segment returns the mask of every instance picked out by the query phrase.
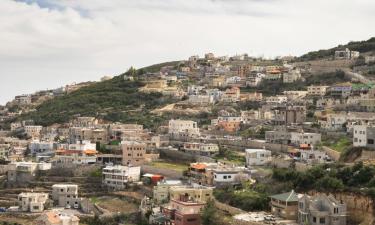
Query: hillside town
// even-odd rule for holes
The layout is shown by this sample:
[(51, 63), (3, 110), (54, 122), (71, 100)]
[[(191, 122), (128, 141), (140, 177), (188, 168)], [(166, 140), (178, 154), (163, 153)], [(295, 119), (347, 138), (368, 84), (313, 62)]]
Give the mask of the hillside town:
[[(0, 136), (0, 223), (6, 221), (10, 224), (65, 225), (94, 224), (206, 225), (211, 224), (223, 225), (227, 224), (250, 225), (272, 224), (289, 225), (343, 225), (375, 223), (375, 81), (375, 52), (364, 53), (343, 47), (322, 59), (306, 59), (289, 56), (267, 59), (242, 54), (231, 56), (217, 56), (212, 53), (191, 56), (187, 59), (142, 69), (131, 68), (122, 75), (103, 77), (100, 81), (74, 84), (55, 89), (20, 95), (0, 108), (1, 131)], [(136, 101), (118, 112), (111, 106), (100, 106), (102, 111), (93, 111), (97, 100), (109, 101), (106, 96), (114, 83), (122, 88), (122, 92), (136, 93), (146, 100), (130, 96), (126, 101)], [(98, 99), (94, 98), (86, 102), (80, 100), (81, 93), (96, 92), (102, 87), (106, 88)], [(63, 105), (64, 110), (56, 112), (53, 103), (74, 96), (78, 103)], [(153, 96), (158, 99), (153, 109), (142, 103)], [(93, 108), (86, 112), (70, 113), (74, 108)], [(114, 104), (120, 105), (124, 99), (114, 98)], [(48, 106), (48, 113), (40, 114)]]

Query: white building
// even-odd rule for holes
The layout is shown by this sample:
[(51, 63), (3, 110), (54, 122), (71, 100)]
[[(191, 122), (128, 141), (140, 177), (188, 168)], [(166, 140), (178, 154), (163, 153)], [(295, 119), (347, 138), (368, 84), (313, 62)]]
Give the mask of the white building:
[(96, 144), (94, 143), (90, 143), (92, 142), (86, 140), (84, 141), (79, 141), (75, 144), (69, 144), (68, 146), (68, 150), (77, 150), (81, 151), (88, 150), (96, 150)]
[(207, 156), (209, 156), (219, 152), (219, 147), (217, 144), (209, 143), (201, 143), (185, 142), (184, 145), (184, 150), (191, 153), (196, 154)]
[(82, 199), (78, 197), (78, 185), (72, 184), (56, 184), (52, 186), (52, 200), (54, 201), (54, 205), (61, 207), (64, 207), (69, 206), (76, 209), (80, 207), (80, 203)]
[(114, 166), (108, 166), (104, 168), (102, 172), (103, 176), (103, 184), (108, 187), (112, 188), (116, 190), (121, 190), (126, 188), (129, 183), (138, 182), (140, 179), (141, 168), (139, 167), (132, 167), (116, 165)]
[(48, 194), (46, 193), (37, 193), (31, 192), (29, 193), (20, 193), (18, 196), (18, 204), (20, 208), (21, 211), (26, 212), (36, 213), (37, 212), (43, 212), (44, 210), (44, 206), (46, 202), (48, 199)]
[(199, 129), (197, 122), (189, 120), (170, 120), (169, 123), (169, 131), (168, 129), (169, 134), (173, 137), (196, 137), (200, 136), (200, 132)]
[(345, 50), (337, 51), (335, 51), (335, 59), (340, 60), (344, 59), (349, 60), (355, 59), (359, 57), (360, 53), (357, 51), (350, 51), (347, 47)]
[(266, 102), (268, 103), (275, 104), (279, 104), (286, 103), (288, 100), (287, 96), (281, 95), (276, 95), (278, 96), (274, 96), (266, 97)]
[(300, 150), (301, 158), (301, 160), (311, 164), (319, 163), (323, 163), (327, 161), (329, 158), (329, 157), (324, 151), (314, 150)]
[(249, 180), (251, 176), (250, 170), (247, 169), (242, 167), (218, 167), (212, 170), (213, 176), (213, 183), (216, 187), (231, 186), (241, 184), (241, 182)]
[(270, 162), (271, 160), (271, 151), (263, 149), (246, 149), (246, 165), (249, 166), (259, 166), (264, 165)]
[(241, 111), (241, 120), (243, 124), (249, 124), (253, 121), (258, 120), (260, 119), (260, 115), (259, 111), (254, 110), (250, 110), (248, 111)]
[(317, 133), (294, 132), (290, 132), (290, 140), (291, 144), (299, 145), (303, 144), (312, 145), (316, 145), (320, 143), (321, 143), (321, 134)]

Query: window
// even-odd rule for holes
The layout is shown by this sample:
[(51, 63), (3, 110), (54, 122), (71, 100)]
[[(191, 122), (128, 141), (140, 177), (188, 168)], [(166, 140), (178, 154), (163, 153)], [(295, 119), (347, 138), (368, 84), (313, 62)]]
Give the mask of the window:
[(223, 179), (227, 179), (227, 176), (223, 176)]
[(316, 217), (313, 217), (313, 222), (316, 223)]
[(338, 214), (339, 211), (338, 208), (334, 208), (334, 214)]
[(320, 218), (320, 224), (325, 224), (325, 218)]
[(189, 218), (188, 217), (187, 222), (192, 222), (197, 221), (197, 218)]
[(369, 144), (374, 144), (374, 139), (368, 139), (367, 142)]

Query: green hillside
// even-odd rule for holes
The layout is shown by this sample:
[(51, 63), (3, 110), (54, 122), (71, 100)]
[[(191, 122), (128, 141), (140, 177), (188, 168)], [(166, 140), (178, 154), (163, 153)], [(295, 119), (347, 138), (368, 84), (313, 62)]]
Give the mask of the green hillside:
[(362, 53), (366, 52), (375, 51), (375, 37), (373, 37), (366, 41), (362, 41), (350, 42), (348, 44), (344, 45), (340, 45), (336, 47), (329, 49), (316, 51), (310, 52), (302, 56), (298, 59), (303, 60), (316, 60), (331, 57), (333, 56), (335, 51), (338, 50), (342, 50), (346, 48), (350, 48), (349, 49), (354, 51), (358, 51)]
[(38, 124), (46, 126), (56, 123), (62, 123), (67, 122), (75, 116), (95, 116), (104, 120), (124, 122), (141, 123), (148, 127), (150, 127), (156, 123), (160, 122), (162, 118), (157, 118), (149, 114), (149, 111), (164, 104), (171, 103), (173, 100), (162, 96), (160, 93), (153, 93), (149, 94), (138, 92), (138, 88), (144, 85), (141, 81), (125, 81), (122, 76), (118, 76), (110, 80), (93, 84), (66, 95), (49, 100), (37, 107), (35, 112), (29, 113), (21, 116), (18, 120), (25, 119), (33, 119)]

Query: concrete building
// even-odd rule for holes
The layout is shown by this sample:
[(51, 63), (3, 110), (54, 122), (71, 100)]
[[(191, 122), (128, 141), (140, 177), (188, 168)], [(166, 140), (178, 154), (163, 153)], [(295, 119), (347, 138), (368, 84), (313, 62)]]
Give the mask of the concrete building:
[(29, 145), (30, 154), (34, 156), (36, 155), (45, 154), (53, 154), (54, 148), (54, 143), (52, 142), (47, 142), (36, 140), (34, 141), (32, 141)]
[(56, 150), (54, 159), (53, 160), (55, 164), (72, 165), (74, 164), (79, 165), (95, 164), (97, 161), (97, 156), (98, 152), (95, 150)]
[(288, 100), (287, 96), (283, 95), (278, 95), (274, 96), (266, 97), (266, 102), (272, 104), (279, 104), (286, 103)]
[(77, 117), (76, 119), (72, 120), (71, 125), (73, 127), (85, 127), (87, 128), (92, 127), (96, 127), (94, 126), (98, 125), (98, 120), (94, 117)]
[(79, 218), (76, 216), (71, 214), (67, 214), (56, 211), (51, 211), (43, 213), (41, 216), (40, 216), (34, 221), (36, 225), (79, 225)]
[(78, 197), (78, 185), (72, 184), (56, 184), (52, 186), (52, 200), (54, 201), (54, 205), (60, 207), (64, 207), (69, 206), (76, 209), (80, 208), (80, 204), (82, 199)]
[(18, 204), (20, 208), (21, 211), (25, 212), (29, 212), (33, 213), (42, 212), (44, 211), (44, 206), (46, 202), (48, 199), (48, 194), (46, 193), (38, 193), (30, 192), (28, 193), (20, 193), (18, 196)]
[(7, 174), (7, 178), (8, 184), (18, 186), (23, 186), (28, 184), (28, 182), (33, 180), (36, 176), (38, 172), (42, 171), (46, 171), (51, 169), (51, 163), (45, 163), (23, 162), (15, 162), (10, 164), (9, 163), (9, 168)]
[(260, 119), (260, 115), (259, 111), (255, 110), (250, 110), (246, 111), (241, 111), (241, 120), (243, 124), (250, 124), (252, 122)]
[(27, 126), (24, 126), (25, 133), (30, 137), (32, 138), (36, 138), (40, 137), (41, 133), (41, 132), (43, 128), (42, 126), (38, 126), (31, 125)]
[(318, 86), (312, 85), (307, 87), (308, 95), (313, 96), (325, 96), (329, 87), (330, 86)]
[(30, 95), (18, 95), (20, 96), (16, 96), (14, 100), (14, 102), (20, 105), (30, 105), (32, 102), (32, 96)]
[(129, 183), (138, 182), (140, 179), (141, 168), (139, 167), (132, 167), (116, 165), (117, 166), (108, 166), (102, 169), (103, 182), (102, 180), (104, 186), (111, 188), (115, 190), (121, 190), (125, 189), (128, 185)]
[(275, 125), (285, 125), (302, 124), (306, 119), (306, 110), (305, 106), (281, 106), (279, 107), (273, 108), (274, 114), (275, 115), (273, 119), (272, 118), (272, 123)]
[(219, 152), (219, 147), (217, 144), (209, 143), (201, 143), (185, 142), (183, 148), (185, 152), (191, 153), (196, 155), (209, 156), (213, 155)]
[(298, 146), (299, 146), (303, 144), (310, 146), (315, 145), (319, 145), (317, 144), (321, 143), (321, 134), (317, 133), (296, 132), (290, 132), (290, 143), (295, 145)]
[(334, 59), (335, 58), (337, 60), (352, 60), (358, 58), (360, 54), (358, 51), (352, 51), (347, 48), (344, 50), (339, 50), (335, 51)]
[(283, 73), (283, 83), (293, 83), (301, 79), (301, 73), (299, 69), (294, 69), (287, 72), (288, 73)]
[(161, 207), (161, 210), (166, 220), (170, 222), (170, 224), (179, 225), (201, 225), (201, 213), (206, 204), (194, 201), (191, 200), (184, 196), (182, 196), (177, 200), (172, 199), (169, 204)]
[(122, 161), (123, 159), (122, 164), (126, 166), (139, 166), (144, 164), (146, 152), (146, 147), (147, 147), (146, 143), (134, 141), (123, 141), (121, 142), (122, 156), (123, 156)]
[(229, 167), (219, 166), (213, 169), (212, 168), (213, 178), (213, 185), (216, 187), (226, 187), (240, 185), (242, 182), (247, 181), (251, 179), (251, 175), (250, 171), (245, 168), (237, 167)]
[(354, 125), (353, 128), (353, 146), (356, 147), (366, 147), (371, 149), (375, 149), (375, 128), (374, 126), (360, 125)]
[(168, 132), (171, 137), (176, 138), (182, 138), (195, 137), (199, 137), (200, 135), (199, 127), (198, 126), (197, 122), (189, 120), (170, 120), (169, 123)]
[(351, 95), (352, 89), (352, 84), (350, 83), (340, 83), (342, 84), (337, 84), (333, 85), (328, 88), (328, 92), (331, 96), (336, 97), (345, 98)]
[(246, 149), (246, 165), (249, 166), (260, 166), (265, 165), (271, 161), (271, 151), (263, 149)]
[(337, 200), (331, 195), (321, 194), (313, 196), (304, 195), (299, 198), (298, 205), (298, 223), (301, 225), (307, 224), (318, 225), (346, 225), (347, 211), (346, 204), (341, 201)]
[(237, 87), (234, 87), (226, 89), (221, 98), (221, 101), (226, 102), (236, 102), (240, 101), (240, 89)]
[(156, 186), (153, 187), (153, 200), (154, 200), (156, 204), (160, 204), (165, 203), (169, 201), (169, 195), (170, 187), (175, 186), (183, 186), (181, 181), (179, 180), (163, 180), (159, 182), (158, 182)]
[(290, 192), (284, 193), (271, 196), (270, 195), (271, 203), (270, 201), (271, 208), (271, 212), (276, 216), (280, 217), (284, 219), (293, 220), (297, 220), (298, 216), (297, 214), (298, 210), (298, 200), (299, 202), (298, 194), (294, 192), (294, 189)]
[(191, 186), (174, 186), (170, 187), (169, 193), (170, 195), (170, 199), (177, 200), (179, 199), (181, 195), (185, 196), (194, 201), (201, 202), (206, 202), (212, 199), (213, 199), (213, 189), (208, 187), (198, 185), (195, 185)]

